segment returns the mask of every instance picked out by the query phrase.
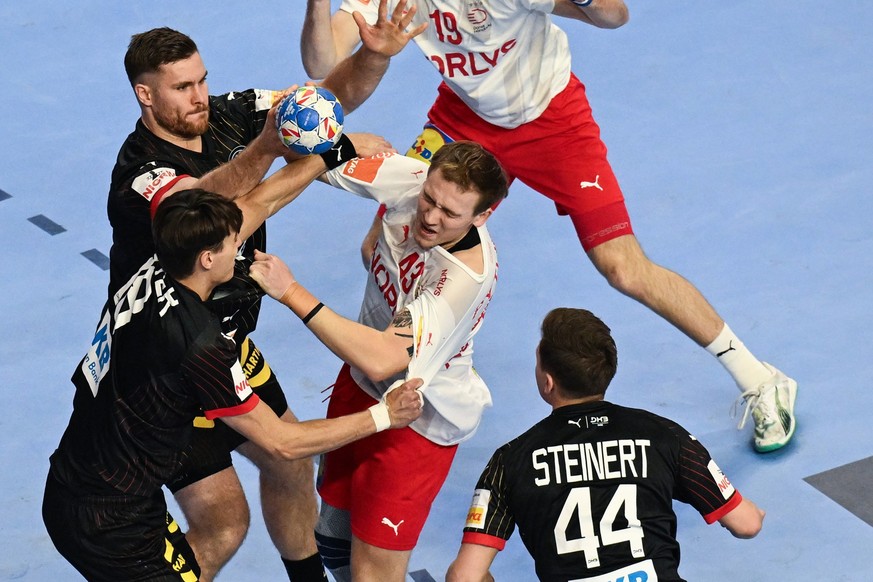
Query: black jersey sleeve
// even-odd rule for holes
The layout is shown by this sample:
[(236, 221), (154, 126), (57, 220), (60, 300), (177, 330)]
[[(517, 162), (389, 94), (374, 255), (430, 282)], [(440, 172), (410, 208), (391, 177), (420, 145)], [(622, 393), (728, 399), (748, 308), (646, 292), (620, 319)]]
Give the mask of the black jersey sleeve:
[(472, 543), (502, 550), (515, 529), (515, 520), (511, 512), (505, 487), (507, 482), (503, 455), (504, 447), (494, 453), (480, 477), (468, 512), (462, 540), (465, 543)]
[(183, 361), (181, 367), (182, 372), (194, 389), (196, 398), (200, 402), (206, 418), (211, 419), (242, 414), (251, 411), (260, 399), (253, 392), (237, 358), (237, 351), (235, 343), (222, 334), (208, 329), (197, 340)]
[(727, 477), (718, 466), (702, 443), (678, 425), (671, 423), (671, 428), (679, 442), (679, 471), (674, 498), (691, 505), (703, 516), (707, 523), (715, 522), (739, 504), (742, 499), (741, 495), (734, 488)]

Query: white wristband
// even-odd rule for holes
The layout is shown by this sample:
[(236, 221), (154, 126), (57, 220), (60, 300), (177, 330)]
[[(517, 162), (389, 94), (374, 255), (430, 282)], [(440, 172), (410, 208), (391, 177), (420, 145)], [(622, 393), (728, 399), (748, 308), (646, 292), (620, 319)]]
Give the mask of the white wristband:
[(391, 422), (387, 404), (385, 401), (380, 401), (368, 409), (374, 421), (376, 428), (376, 432), (380, 432), (391, 427)]

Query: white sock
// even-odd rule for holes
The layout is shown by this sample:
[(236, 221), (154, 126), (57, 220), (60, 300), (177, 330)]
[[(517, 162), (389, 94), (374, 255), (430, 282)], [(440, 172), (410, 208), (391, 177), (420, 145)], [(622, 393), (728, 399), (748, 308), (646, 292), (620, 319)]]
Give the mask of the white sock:
[(755, 388), (770, 378), (772, 374), (745, 346), (735, 335), (725, 322), (723, 329), (714, 341), (704, 349), (717, 358), (734, 379), (741, 392)]

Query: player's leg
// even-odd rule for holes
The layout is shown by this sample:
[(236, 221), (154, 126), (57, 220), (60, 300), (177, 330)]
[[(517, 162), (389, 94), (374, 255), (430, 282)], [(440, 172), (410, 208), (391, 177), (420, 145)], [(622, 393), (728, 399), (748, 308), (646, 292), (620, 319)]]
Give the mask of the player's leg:
[[(314, 482), (314, 466), (311, 458), (288, 461), (274, 457), (248, 441), (236, 449), (251, 460), (259, 469), (260, 493), (264, 521), (271, 539), (289, 570), (290, 580), (326, 580), (323, 567), (315, 543), (314, 532), (318, 514)], [(297, 422), (297, 418), (288, 409), (281, 417), (284, 422)]]
[[(618, 182), (607, 159), (607, 152), (581, 84), (572, 77), (567, 88), (552, 100), (546, 112), (536, 120), (512, 130), (506, 138), (495, 144), (497, 157), (508, 171), (536, 190), (554, 200), (560, 213), (570, 215), (582, 246), (595, 266), (613, 288), (647, 306), (715, 356), (732, 376), (749, 403), (756, 420), (755, 448), (760, 451), (772, 450), (787, 443), (794, 431), (793, 405), (797, 384), (753, 356), (733, 334), (722, 319), (698, 289), (682, 276), (653, 262), (646, 256), (634, 235)], [(548, 152), (549, 167), (544, 168), (539, 153)]]
[(248, 530), (249, 520), (249, 508), (236, 472), (231, 465), (221, 470), (199, 479), (175, 491), (174, 496), (185, 517), (188, 527), (186, 537), (201, 567), (201, 580), (208, 581), (213, 579), (240, 547)]
[[(652, 262), (644, 253), (634, 235), (624, 235), (603, 242), (588, 251), (588, 256), (599, 272), (604, 276), (611, 287), (645, 305), (672, 324), (702, 347), (709, 345), (717, 336), (725, 324), (702, 294), (688, 281), (678, 274)], [(761, 365), (763, 375), (768, 375)]]
[[(281, 558), (290, 579), (294, 582), (319, 582), (327, 579), (315, 544), (314, 531), (318, 511), (315, 490), (313, 461), (309, 458), (289, 461), (274, 457), (246, 440), (240, 435), (228, 429), (227, 442), (236, 450), (247, 457), (258, 467), (262, 513), (269, 535)], [(241, 364), (255, 393), (285, 422), (298, 422), (289, 408), (281, 385), (262, 354), (248, 337), (241, 349)]]
[(141, 580), (153, 580), (157, 582), (178, 582), (212, 580), (202, 576), (197, 560), (183, 532), (168, 513), (162, 490), (150, 496), (126, 496), (85, 495), (64, 486), (50, 475), (47, 480), (42, 509), (44, 523), (52, 541), (58, 550), (86, 579), (94, 581)]
[(356, 582), (402, 582), (406, 579), (406, 575), (411, 554), (411, 550), (406, 551), (388, 550), (364, 542), (356, 537), (352, 538), (352, 579)]

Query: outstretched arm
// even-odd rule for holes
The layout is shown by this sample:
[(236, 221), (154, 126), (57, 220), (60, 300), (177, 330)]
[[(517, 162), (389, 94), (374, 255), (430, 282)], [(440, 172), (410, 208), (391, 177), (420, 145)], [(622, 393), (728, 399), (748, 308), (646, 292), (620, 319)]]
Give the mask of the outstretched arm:
[(407, 310), (400, 311), (389, 326), (383, 332), (348, 319), (327, 308), (295, 279), (287, 265), (276, 256), (255, 251), (255, 261), (250, 268), (250, 275), (269, 295), (291, 309), (299, 317), (324, 345), (342, 360), (359, 369), (373, 381), (381, 381), (393, 376), (408, 367), (413, 351), (413, 340), (410, 316)]
[(629, 18), (628, 8), (623, 0), (590, 0), (587, 5), (581, 0), (576, 3), (571, 0), (556, 0), (552, 13), (556, 15), (582, 21), (600, 28), (613, 29), (621, 26), (628, 22)]
[(287, 459), (297, 459), (329, 451), (387, 428), (403, 428), (420, 416), (423, 401), (417, 390), (422, 384), (421, 379), (411, 379), (386, 395), (382, 401), (368, 410), (337, 418), (290, 423), (281, 421), (267, 405), (260, 401), (251, 412), (236, 416), (221, 417), (222, 421), (263, 449), (277, 456)]
[(390, 58), (400, 52), (410, 40), (422, 32), (427, 26), (426, 22), (407, 32), (406, 31), (416, 11), (414, 6), (406, 10), (407, 3), (403, 0), (398, 3), (389, 20), (387, 13), (387, 0), (380, 0), (378, 18), (374, 25), (367, 24), (362, 14), (357, 12), (352, 15), (359, 29), (362, 46), (352, 55), (335, 66), (321, 84), (334, 93), (341, 101), (345, 114), (353, 111), (371, 95), (387, 70)]
[(359, 30), (351, 14), (342, 10), (330, 14), (331, 0), (307, 0), (307, 7), (301, 37), (300, 48), (305, 71), (312, 79), (324, 79), (333, 67), (351, 54), (353, 50), (360, 42)]

